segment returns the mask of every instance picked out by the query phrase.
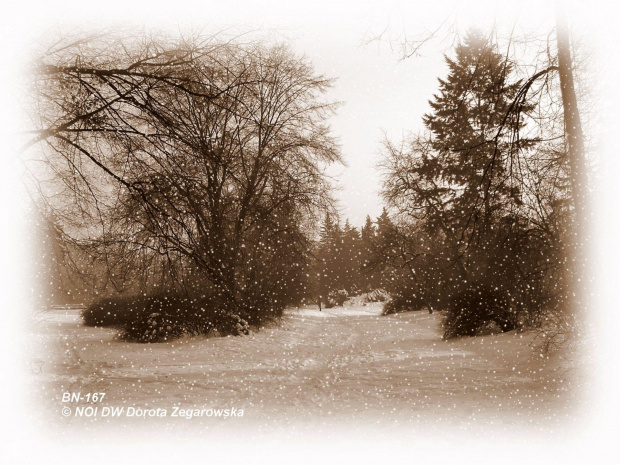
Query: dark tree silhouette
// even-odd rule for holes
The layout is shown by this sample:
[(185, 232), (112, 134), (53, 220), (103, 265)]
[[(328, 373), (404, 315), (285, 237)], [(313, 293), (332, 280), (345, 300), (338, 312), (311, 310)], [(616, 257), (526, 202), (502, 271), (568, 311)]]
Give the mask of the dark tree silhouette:
[[(423, 119), (429, 136), (418, 136), (401, 147), (387, 142), (384, 166), (386, 175), (383, 194), (387, 202), (404, 222), (401, 232), (412, 239), (406, 244), (401, 265), (409, 267), (416, 285), (403, 283), (401, 294), (410, 294), (409, 300), (420, 304), (435, 302), (446, 308), (471, 282), (504, 292), (511, 303), (514, 319), (510, 326), (541, 319), (542, 308), (548, 306), (553, 293), (548, 281), (551, 269), (557, 269), (564, 261), (560, 238), (564, 231), (566, 214), (565, 165), (554, 144), (544, 144), (541, 137), (528, 138), (524, 134), (534, 104), (520, 99), (525, 85), (512, 77), (514, 65), (477, 31), (470, 31), (455, 51), (455, 59), (448, 59), (449, 73), (447, 79), (440, 79), (440, 91), (431, 102), (432, 112)], [(553, 260), (541, 262), (540, 256)]]
[(119, 269), (128, 270), (123, 280), (132, 282), (132, 276), (152, 272), (154, 259), (169, 276), (169, 285), (179, 287), (191, 271), (210, 284), (211, 291), (220, 294), (230, 309), (243, 314), (252, 321), (264, 314), (278, 313), (301, 287), (315, 217), (330, 201), (330, 186), (323, 174), (324, 165), (341, 161), (338, 147), (330, 136), (327, 121), (335, 106), (321, 98), (331, 81), (316, 75), (307, 60), (295, 56), (287, 47), (223, 42), (213, 38), (175, 41), (115, 41), (107, 37), (97, 38), (88, 49), (84, 42), (72, 43), (42, 57), (33, 78), (40, 127), (33, 141), (46, 144), (31, 164), (32, 184), (44, 209), (54, 212), (67, 239), (91, 248), (100, 259), (112, 264), (110, 273), (119, 276)]

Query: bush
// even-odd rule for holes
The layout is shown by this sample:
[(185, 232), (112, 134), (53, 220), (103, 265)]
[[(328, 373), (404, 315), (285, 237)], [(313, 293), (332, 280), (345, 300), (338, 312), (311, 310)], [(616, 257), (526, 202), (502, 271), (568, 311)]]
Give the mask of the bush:
[(488, 333), (490, 327), (496, 326), (503, 332), (512, 330), (518, 326), (516, 312), (512, 310), (510, 295), (506, 291), (483, 284), (477, 283), (469, 286), (463, 291), (455, 296), (451, 301), (443, 323), (445, 339), (461, 336), (475, 336), (484, 333)]
[(427, 306), (426, 302), (421, 293), (416, 292), (416, 288), (410, 288), (406, 294), (402, 292), (396, 294), (384, 304), (383, 311), (383, 315), (387, 315), (397, 313), (409, 311), (418, 311), (423, 309)]
[(131, 296), (113, 296), (111, 297), (103, 298), (96, 301), (83, 310), (81, 315), (86, 326), (97, 327), (120, 327), (137, 320), (157, 310), (151, 310), (145, 307), (142, 302), (138, 302), (141, 297)]
[(346, 290), (333, 290), (328, 293), (327, 300), (325, 307), (328, 308), (332, 308), (336, 306), (341, 306), (345, 303), (348, 298), (348, 294)]
[(120, 338), (127, 341), (144, 342), (163, 342), (186, 335), (193, 336), (204, 334), (216, 334), (220, 336), (235, 335), (248, 335), (250, 331), (248, 323), (237, 315), (222, 310), (218, 310), (207, 315), (203, 315), (199, 318), (194, 318), (186, 320), (159, 313), (154, 313), (133, 323), (128, 325), (121, 331)]
[(89, 326), (106, 326), (120, 329), (120, 337), (124, 340), (140, 342), (158, 342), (165, 341), (185, 335), (196, 335), (214, 333), (221, 335), (235, 335), (250, 334), (249, 323), (239, 316), (223, 309), (219, 300), (213, 297), (204, 297), (192, 299), (184, 296), (168, 296), (122, 296), (103, 299), (89, 306), (83, 313), (84, 323)]
[(157, 342), (164, 341), (180, 337), (188, 332), (187, 326), (178, 322), (169, 316), (158, 313), (152, 313), (146, 317), (142, 317), (124, 327), (120, 335), (121, 339), (142, 342)]
[(366, 303), (386, 302), (389, 298), (389, 294), (385, 291), (382, 289), (377, 289), (367, 293), (367, 294), (364, 299)]

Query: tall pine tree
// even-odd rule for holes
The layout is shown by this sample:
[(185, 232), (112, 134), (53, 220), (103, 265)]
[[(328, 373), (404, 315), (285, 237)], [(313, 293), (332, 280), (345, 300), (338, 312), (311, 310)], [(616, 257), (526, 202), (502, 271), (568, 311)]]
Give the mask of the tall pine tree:
[[(533, 105), (518, 101), (519, 111), (513, 111), (522, 84), (514, 76), (514, 64), (477, 30), (471, 30), (456, 47), (453, 58), (445, 57), (448, 68), (447, 78), (439, 79), (439, 90), (430, 102), (431, 111), (422, 119), (429, 133), (413, 139), (407, 146), (400, 148), (388, 143), (384, 166), (388, 175), (382, 192), (389, 206), (409, 221), (409, 237), (415, 241), (399, 241), (405, 246), (403, 263), (411, 268), (417, 290), (413, 292), (410, 284), (399, 285), (397, 291), (411, 301), (424, 293), (421, 300), (440, 308), (447, 308), (452, 300), (466, 290), (479, 285), (503, 294), (518, 314), (544, 306), (544, 267), (539, 266), (540, 257), (549, 257), (549, 238), (545, 236), (545, 229), (529, 217), (523, 203), (531, 201), (532, 183), (524, 180), (518, 162), (540, 151), (540, 142), (524, 137), (524, 123), (533, 109)], [(541, 297), (534, 304), (531, 297), (537, 294)]]
[(511, 161), (515, 152), (526, 149), (532, 142), (524, 138), (514, 138), (521, 128), (523, 117), (531, 108), (523, 108), (520, 120), (509, 110), (520, 87), (520, 81), (512, 80), (513, 66), (479, 30), (470, 30), (461, 44), (456, 47), (454, 58), (445, 57), (450, 72), (445, 79), (439, 79), (439, 93), (429, 102), (432, 110), (423, 119), (431, 138), (417, 144), (415, 161), (407, 169), (408, 183), (402, 191), (416, 211), (415, 216), (422, 221), (430, 234), (442, 236), (445, 250), (442, 254), (465, 274), (472, 274), (480, 280), (488, 268), (498, 224), (507, 211), (520, 202), (520, 187), (511, 175)]

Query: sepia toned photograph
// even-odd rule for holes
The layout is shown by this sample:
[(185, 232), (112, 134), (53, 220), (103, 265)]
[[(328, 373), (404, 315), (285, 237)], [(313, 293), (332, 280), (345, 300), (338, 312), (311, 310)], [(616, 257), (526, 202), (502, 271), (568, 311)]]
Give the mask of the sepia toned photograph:
[(9, 463), (166, 463), (198, 460), (209, 463), (552, 463), (614, 462), (613, 443), (617, 418), (617, 254), (615, 221), (618, 197), (615, 142), (618, 44), (611, 36), (613, 6), (575, 1), (511, 2), (245, 1), (205, 2), (28, 3), (10, 8), (3, 39), (6, 69), (5, 156), (2, 161), (4, 328), (4, 451)]

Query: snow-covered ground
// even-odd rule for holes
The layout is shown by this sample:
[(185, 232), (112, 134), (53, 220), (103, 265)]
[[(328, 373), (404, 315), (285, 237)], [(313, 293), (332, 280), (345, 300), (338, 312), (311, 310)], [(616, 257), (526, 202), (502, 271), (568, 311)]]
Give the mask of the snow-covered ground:
[(173, 418), (63, 418), (61, 397), (63, 392), (82, 393), (106, 392), (100, 407), (166, 408), (169, 414), (175, 405), (184, 408), (243, 408), (243, 418), (208, 418), (178, 419), (181, 424), (194, 427), (219, 428), (261, 425), (266, 428), (320, 428), (327, 425), (368, 426), (390, 430), (409, 425), (427, 431), (441, 431), (447, 428), (467, 429), (491, 425), (495, 428), (541, 428), (562, 430), (578, 421), (577, 408), (581, 393), (577, 361), (564, 352), (545, 358), (531, 344), (536, 333), (507, 333), (495, 336), (442, 341), (441, 336), (441, 315), (416, 312), (381, 317), (381, 304), (319, 310), (315, 307), (288, 310), (280, 325), (266, 328), (248, 337), (194, 338), (156, 344), (127, 343), (116, 340), (112, 330), (83, 327), (77, 310), (56, 310), (42, 313), (33, 327), (30, 361), (33, 404), (42, 405), (49, 411), (40, 421), (88, 430), (104, 424), (132, 428), (138, 422), (143, 428), (165, 421), (166, 425), (175, 424)]

